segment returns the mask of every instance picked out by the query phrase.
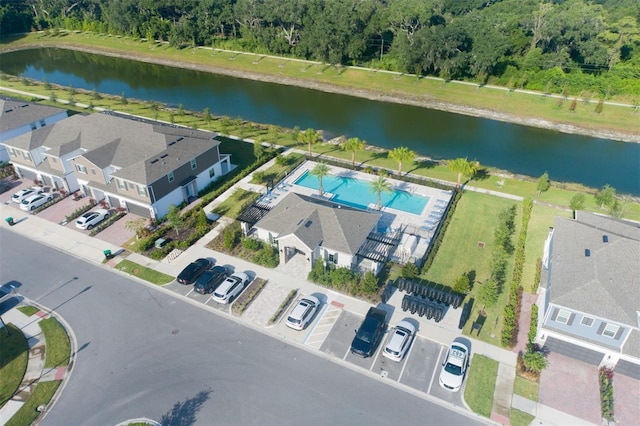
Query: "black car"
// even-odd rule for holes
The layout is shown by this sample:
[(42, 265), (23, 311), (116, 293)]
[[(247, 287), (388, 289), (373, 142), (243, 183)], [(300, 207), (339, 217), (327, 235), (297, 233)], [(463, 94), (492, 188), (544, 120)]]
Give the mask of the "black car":
[(209, 259), (201, 258), (191, 263), (181, 271), (177, 278), (178, 282), (185, 285), (193, 284), (199, 276), (203, 274), (206, 270), (210, 269), (213, 264)]
[(386, 324), (386, 312), (380, 308), (371, 307), (368, 312), (363, 322), (358, 330), (356, 330), (356, 335), (351, 344), (351, 352), (355, 355), (366, 358), (372, 356), (380, 342), (385, 332)]
[(226, 279), (227, 275), (226, 269), (222, 266), (214, 266), (214, 267), (202, 273), (199, 278), (195, 281), (194, 288), (195, 291), (202, 294), (206, 294), (211, 293)]

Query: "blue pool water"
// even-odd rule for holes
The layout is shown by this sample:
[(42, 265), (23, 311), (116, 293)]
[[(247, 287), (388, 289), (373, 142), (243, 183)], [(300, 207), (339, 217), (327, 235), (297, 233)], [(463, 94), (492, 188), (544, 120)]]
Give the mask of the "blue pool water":
[[(323, 191), (335, 194), (332, 201), (356, 208), (367, 209), (369, 205), (377, 203), (377, 192), (372, 191), (369, 182), (360, 180), (350, 177), (343, 177), (327, 175), (323, 179)], [(414, 194), (400, 190), (394, 190), (391, 192), (383, 192), (381, 198), (382, 202), (382, 206), (418, 215), (422, 213), (429, 200), (429, 197)], [(304, 187), (317, 190), (319, 186), (319, 179), (307, 171), (295, 181), (295, 184)]]

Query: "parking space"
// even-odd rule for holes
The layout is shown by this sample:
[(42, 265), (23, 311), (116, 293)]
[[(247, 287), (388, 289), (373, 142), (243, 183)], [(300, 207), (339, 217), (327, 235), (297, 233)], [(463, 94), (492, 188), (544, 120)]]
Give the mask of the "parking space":
[(324, 343), (343, 311), (340, 304), (333, 303), (323, 304), (320, 313), (316, 316), (318, 317), (311, 326), (308, 333), (305, 335), (304, 343), (316, 349), (320, 349)]
[(351, 342), (355, 334), (355, 331), (362, 321), (362, 317), (352, 313), (342, 310), (341, 310), (339, 315), (329, 333), (326, 337), (320, 348), (321, 351), (339, 358), (343, 359), (349, 350)]
[(406, 365), (402, 376), (399, 381), (406, 385), (426, 393), (430, 391), (435, 380), (437, 380), (436, 372), (438, 364), (444, 350), (442, 345), (421, 337), (417, 337), (414, 341), (409, 356), (405, 358)]

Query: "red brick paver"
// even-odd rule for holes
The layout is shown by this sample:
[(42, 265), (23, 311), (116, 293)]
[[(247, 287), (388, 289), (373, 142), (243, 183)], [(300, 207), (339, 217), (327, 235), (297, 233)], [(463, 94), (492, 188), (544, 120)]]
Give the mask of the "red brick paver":
[(601, 424), (600, 395), (599, 390), (598, 367), (555, 353), (550, 353), (548, 357), (549, 365), (542, 373), (540, 378), (539, 397), (540, 403), (596, 424)]
[(614, 396), (614, 413), (616, 424), (623, 425), (634, 425), (640, 423), (640, 380), (635, 379), (621, 374), (614, 374), (613, 382)]

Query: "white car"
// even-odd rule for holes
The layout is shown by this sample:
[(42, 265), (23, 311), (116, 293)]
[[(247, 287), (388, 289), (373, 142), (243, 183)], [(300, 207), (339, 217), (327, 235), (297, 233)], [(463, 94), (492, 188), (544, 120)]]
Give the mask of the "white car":
[(12, 195), (12, 201), (18, 203), (20, 203), (25, 199), (31, 196), (43, 193), (44, 191), (42, 187), (30, 187), (18, 191)]
[(20, 204), (20, 209), (26, 211), (31, 211), (52, 200), (53, 198), (51, 194), (41, 193), (39, 194), (33, 195), (29, 197), (22, 200)]
[(109, 217), (109, 211), (105, 209), (96, 209), (98, 210), (91, 211), (84, 214), (77, 220), (75, 226), (80, 229), (85, 230), (91, 230), (93, 227)]
[(390, 335), (386, 346), (383, 351), (383, 356), (395, 362), (400, 362), (407, 352), (414, 338), (416, 330), (414, 325), (407, 321), (403, 320), (397, 324)]
[(469, 363), (470, 350), (465, 344), (458, 342), (453, 342), (447, 353), (439, 379), (439, 383), (442, 388), (455, 392), (459, 391), (462, 385)]
[(231, 303), (244, 289), (249, 282), (248, 276), (245, 273), (239, 272), (234, 273), (223, 281), (214, 292), (212, 296), (213, 300), (219, 303), (226, 304)]
[(287, 319), (286, 324), (289, 327), (296, 330), (303, 330), (313, 318), (317, 310), (320, 305), (320, 301), (315, 296), (305, 296), (300, 299), (296, 305), (291, 311)]

